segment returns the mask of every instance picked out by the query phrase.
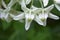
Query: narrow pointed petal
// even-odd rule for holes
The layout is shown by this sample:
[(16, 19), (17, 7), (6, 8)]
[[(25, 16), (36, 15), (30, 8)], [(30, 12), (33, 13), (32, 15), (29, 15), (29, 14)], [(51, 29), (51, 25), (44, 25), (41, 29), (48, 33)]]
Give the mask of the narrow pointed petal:
[(19, 3), (22, 7), (26, 7), (24, 0), (23, 0), (20, 2)]
[(5, 14), (4, 18), (7, 19), (9, 14), (10, 13), (5, 13)]
[(17, 2), (15, 0), (11, 0), (8, 5), (7, 7), (11, 7), (10, 8)]
[(27, 8), (25, 3), (24, 0), (22, 0), (22, 2), (18, 4), (20, 4), (22, 9), (24, 12), (28, 11), (28, 8)]
[(43, 24), (43, 26), (46, 26), (47, 22), (47, 19), (44, 19)]
[(43, 0), (44, 7), (48, 5), (49, 0)]
[(25, 26), (26, 32), (30, 27), (30, 25), (32, 21), (29, 22), (26, 18), (26, 20)]
[(33, 9), (31, 10), (35, 12), (33, 13), (37, 13), (41, 12), (42, 8), (38, 8), (32, 5), (31, 9)]
[(2, 20), (5, 16), (5, 13), (2, 12), (0, 15), (0, 17)]
[(31, 9), (39, 9), (33, 5), (32, 4)]
[(7, 22), (11, 22), (11, 19), (9, 17), (9, 13), (5, 13), (4, 20)]
[(57, 20), (59, 19), (59, 17), (51, 13), (49, 13), (49, 18), (51, 18)]
[(24, 0), (26, 1), (26, 5), (27, 5), (32, 1), (30, 0)]
[(5, 2), (3, 1), (5, 0), (2, 0), (2, 4), (4, 8), (7, 8), (7, 6)]
[(57, 4), (55, 4), (55, 6), (58, 10), (59, 12), (60, 10), (60, 6)]
[(4, 11), (1, 9), (0, 10), (0, 18), (2, 18), (3, 14), (2, 12)]
[(9, 23), (9, 21), (10, 23), (12, 19), (11, 19), (9, 15), (7, 16), (9, 17), (5, 18), (5, 21)]
[(24, 13), (20, 14), (16, 16), (12, 14), (9, 15), (15, 20), (25, 19), (24, 18)]
[(24, 22), (26, 22), (25, 27), (26, 30), (28, 30), (33, 19), (34, 19), (34, 15), (32, 14), (25, 14), (26, 21)]
[(46, 8), (44, 9), (49, 12), (54, 8), (54, 4), (51, 5)]

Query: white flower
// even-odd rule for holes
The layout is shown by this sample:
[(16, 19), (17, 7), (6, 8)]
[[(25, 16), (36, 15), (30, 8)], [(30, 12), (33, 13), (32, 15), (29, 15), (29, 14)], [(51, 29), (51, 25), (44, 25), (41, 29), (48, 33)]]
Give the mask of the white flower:
[(9, 12), (6, 10), (2, 10), (4, 9), (0, 10), (0, 17), (3, 21), (3, 19), (7, 21), (8, 22), (10, 22), (11, 21), (9, 17)]
[(19, 20), (19, 21), (23, 19), (25, 19), (25, 28), (27, 31), (30, 27), (32, 20), (36, 21), (37, 23), (41, 25), (46, 26), (46, 22), (48, 17), (54, 19), (58, 20), (60, 18), (58, 16), (54, 15), (51, 13), (49, 12), (53, 9), (54, 5), (50, 5), (49, 7), (45, 8), (39, 8), (32, 6), (29, 10), (27, 7), (23, 8), (22, 6), (22, 8), (24, 12), (16, 16), (15, 16), (11, 14), (11, 16), (12, 16), (14, 20)]
[(35, 19), (36, 22), (41, 25), (46, 26), (46, 22), (48, 17), (54, 19), (58, 20), (60, 18), (58, 16), (54, 15), (51, 13), (49, 12), (53, 9), (54, 5), (53, 5), (49, 6), (50, 7), (39, 9), (42, 11), (38, 12), (38, 14)]
[(30, 27), (30, 25), (32, 21), (33, 20), (35, 15), (32, 10), (28, 9), (26, 10), (24, 10), (24, 12), (16, 16), (15, 16), (11, 14), (11, 16), (12, 16), (14, 20), (19, 20), (19, 21), (25, 18), (25, 28), (27, 31)]
[[(3, 0), (2, 1), (3, 6), (4, 4), (5, 9), (0, 9), (0, 18), (6, 20), (8, 22), (10, 22), (11, 21), (9, 17), (9, 13), (10, 15), (9, 11), (10, 11), (12, 6), (13, 6), (11, 3), (12, 0), (10, 2), (7, 6)], [(10, 6), (10, 4), (11, 4), (11, 5)]]
[(54, 0), (55, 7), (60, 11), (60, 0)]

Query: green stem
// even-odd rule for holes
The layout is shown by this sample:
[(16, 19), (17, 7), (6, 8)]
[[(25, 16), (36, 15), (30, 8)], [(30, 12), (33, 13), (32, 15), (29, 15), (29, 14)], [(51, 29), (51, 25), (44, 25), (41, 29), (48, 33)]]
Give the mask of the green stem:
[(39, 0), (40, 4), (41, 2), (41, 7), (44, 8), (42, 0)]
[(33, 0), (32, 1), (31, 6), (31, 8), (33, 4)]

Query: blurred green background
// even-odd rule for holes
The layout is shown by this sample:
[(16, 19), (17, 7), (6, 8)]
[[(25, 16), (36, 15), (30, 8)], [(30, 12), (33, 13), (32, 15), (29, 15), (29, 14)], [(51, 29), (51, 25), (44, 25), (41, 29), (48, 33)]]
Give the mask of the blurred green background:
[[(5, 21), (0, 19), (0, 40), (60, 40), (60, 18), (59, 20), (55, 20), (48, 18), (47, 22), (47, 26), (45, 27), (42, 26), (38, 24), (34, 21), (31, 23), (31, 26), (29, 30), (27, 32), (24, 27), (25, 26), (25, 22), (23, 23), (18, 22), (20, 21), (15, 21), (13, 20), (9, 23), (8, 23)], [(15, 10), (21, 11), (21, 7), (17, 2), (12, 8)], [(60, 12), (54, 7), (54, 8), (51, 12), (56, 15), (59, 16), (60, 16)], [(38, 0), (34, 0), (33, 3), (34, 6), (39, 7), (40, 7), (40, 4)], [(50, 0), (48, 6), (52, 4), (53, 4), (53, 0)], [(9, 2), (9, 0), (4, 0), (6, 3), (7, 5)], [(31, 5), (31, 2), (28, 6), (27, 4), (28, 9)], [(0, 3), (1, 3), (1, 2), (0, 1)]]

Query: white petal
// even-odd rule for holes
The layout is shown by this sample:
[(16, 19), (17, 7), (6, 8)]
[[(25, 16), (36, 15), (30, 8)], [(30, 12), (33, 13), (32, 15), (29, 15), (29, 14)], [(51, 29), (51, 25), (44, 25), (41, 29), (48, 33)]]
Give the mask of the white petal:
[(24, 0), (26, 1), (26, 5), (27, 5), (32, 1), (30, 0)]
[(40, 19), (45, 18), (43, 19), (47, 19), (48, 15), (48, 13), (40, 13), (39, 16)]
[(2, 12), (0, 15), (0, 17), (2, 20), (5, 16), (5, 13)]
[(57, 20), (59, 19), (59, 17), (51, 13), (49, 13), (49, 18), (51, 18)]
[(9, 23), (10, 21), (11, 23), (11, 19), (9, 15), (8, 16), (6, 19), (5, 17), (5, 21)]
[(11, 22), (11, 19), (9, 17), (9, 13), (5, 13), (4, 20), (7, 22)]
[(44, 19), (43, 24), (43, 26), (46, 26), (47, 22), (47, 19)]
[(7, 7), (7, 6), (5, 2), (3, 1), (5, 0), (2, 0), (2, 4), (6, 9)]
[(28, 30), (30, 27), (30, 25), (32, 21), (28, 21), (27, 19), (26, 19), (25, 23), (26, 21), (25, 25), (25, 29)]
[(54, 4), (51, 5), (46, 8), (44, 9), (49, 12), (54, 8)]
[(10, 13), (5, 13), (5, 14), (4, 18), (7, 19), (9, 14)]
[(22, 0), (22, 2), (20, 4), (23, 11), (26, 12), (28, 10), (29, 10), (26, 6), (26, 5), (24, 1), (25, 0)]
[(19, 20), (24, 18), (24, 13), (20, 14), (16, 16), (12, 14), (9, 15), (15, 20)]
[(32, 19), (34, 19), (34, 15), (32, 14), (25, 14), (25, 18), (28, 19), (34, 20)]
[(35, 19), (34, 19), (39, 25), (43, 25), (42, 19), (41, 21), (37, 15)]
[(19, 3), (22, 7), (26, 7), (24, 0), (23, 0)]
[(49, 0), (43, 0), (44, 7), (48, 5)]
[(60, 12), (60, 6), (57, 4), (55, 4), (55, 6)]
[(42, 9), (43, 8), (38, 8), (32, 5), (31, 10), (35, 12), (33, 13), (39, 13)]
[(1, 8), (0, 10), (0, 18), (4, 17), (3, 16), (3, 12), (2, 14), (3, 10)]
[(11, 0), (8, 5), (8, 7), (12, 7), (16, 2), (15, 0)]
[(28, 30), (33, 19), (34, 19), (34, 15), (30, 14), (25, 14), (26, 21), (24, 22), (26, 22), (25, 27), (26, 30)]

